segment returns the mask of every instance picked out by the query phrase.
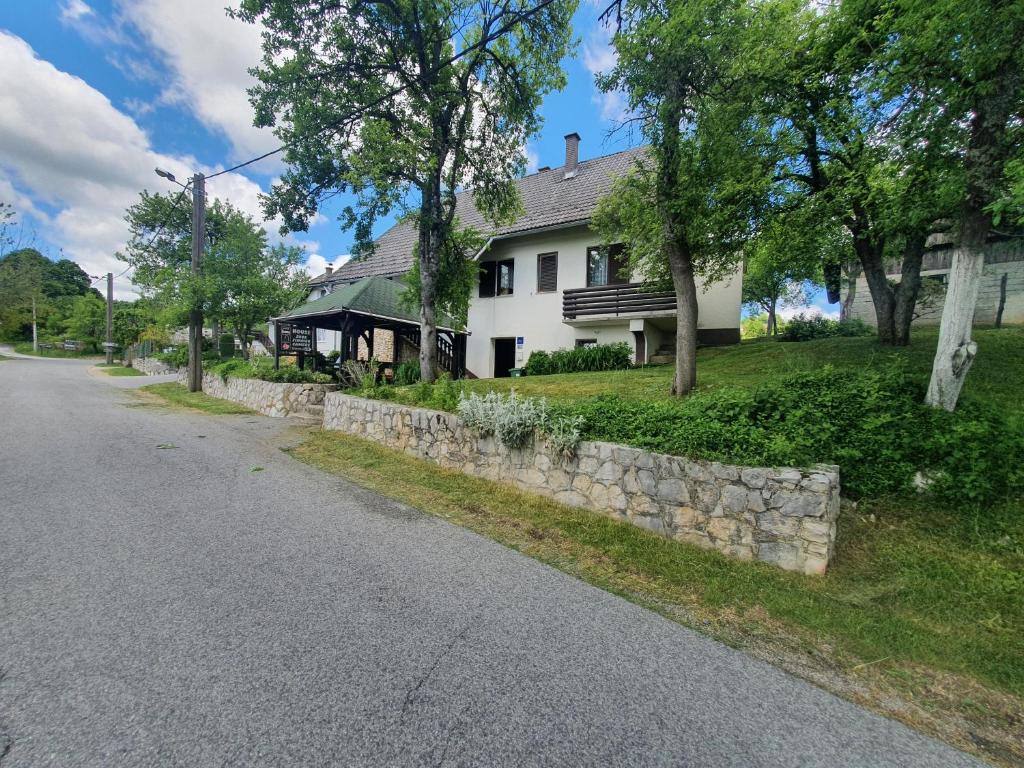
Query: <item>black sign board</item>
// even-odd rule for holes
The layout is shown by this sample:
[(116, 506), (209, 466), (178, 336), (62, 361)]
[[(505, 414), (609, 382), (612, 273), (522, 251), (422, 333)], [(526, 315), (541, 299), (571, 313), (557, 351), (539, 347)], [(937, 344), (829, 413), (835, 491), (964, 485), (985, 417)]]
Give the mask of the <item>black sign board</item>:
[(277, 341), (280, 354), (313, 353), (313, 342), (312, 329), (307, 327), (301, 327), (290, 324), (279, 324)]

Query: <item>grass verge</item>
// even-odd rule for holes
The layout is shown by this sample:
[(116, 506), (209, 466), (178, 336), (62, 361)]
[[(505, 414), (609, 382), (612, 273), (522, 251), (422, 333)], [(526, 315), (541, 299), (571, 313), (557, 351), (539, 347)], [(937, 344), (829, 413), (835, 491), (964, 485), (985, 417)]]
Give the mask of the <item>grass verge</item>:
[(185, 386), (175, 383), (160, 383), (145, 386), (136, 391), (154, 396), (168, 404), (216, 415), (250, 414), (254, 412), (232, 401), (212, 397), (202, 392), (190, 392)]
[(34, 351), (30, 342), (22, 342), (14, 344), (14, 350), (20, 354), (33, 355), (38, 357), (57, 358), (86, 359), (103, 357), (95, 353), (85, 353), (74, 350), (66, 350), (62, 348), (48, 348), (40, 347)]
[(108, 365), (104, 362), (95, 366), (102, 372), (107, 375), (116, 377), (127, 376), (144, 376), (142, 372), (130, 367), (113, 364)]
[(1024, 552), (1000, 550), (990, 537), (970, 537), (970, 523), (946, 515), (878, 505), (843, 511), (836, 564), (824, 578), (808, 578), (755, 563), (745, 563), (662, 538), (638, 528), (498, 484), (453, 472), (361, 439), (337, 433), (318, 433), (289, 452), (296, 458), (468, 528), (602, 588), (621, 595), (769, 661), (826, 688), (1003, 765), (1020, 765), (1024, 759), (1024, 631)]

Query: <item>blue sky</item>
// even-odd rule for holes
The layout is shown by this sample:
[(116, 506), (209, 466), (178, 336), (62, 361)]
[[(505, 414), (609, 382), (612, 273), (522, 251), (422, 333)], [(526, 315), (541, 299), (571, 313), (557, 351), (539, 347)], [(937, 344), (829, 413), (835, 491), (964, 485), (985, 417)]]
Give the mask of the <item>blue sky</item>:
[[(246, 69), (259, 61), (259, 30), (226, 17), (223, 0), (35, 0), (0, 4), (0, 200), (14, 203), (35, 246), (52, 258), (71, 257), (93, 275), (124, 269), (114, 256), (127, 236), (122, 214), (142, 188), (161, 192), (173, 188), (152, 173), (155, 166), (165, 167), (183, 179), (196, 169), (210, 173), (278, 146), (271, 132), (254, 128), (245, 90), (251, 81)], [(593, 73), (607, 68), (613, 60), (597, 16), (601, 8), (591, 0), (583, 1), (573, 22), (580, 44), (575, 56), (563, 62), (569, 85), (544, 100), (542, 132), (526, 146), (531, 166), (562, 164), (565, 133), (580, 132), (582, 159), (625, 149), (636, 141), (623, 132), (610, 135), (622, 116), (621, 96), (600, 94), (593, 84)], [(338, 227), (335, 209), (325, 210), (308, 232), (288, 236), (288, 241), (306, 247), (309, 271), (316, 273), (351, 250), (352, 236)], [(258, 196), (283, 168), (273, 159), (211, 181), (209, 194), (226, 198), (250, 213), (259, 214)], [(117, 281), (117, 295), (128, 298), (133, 292), (127, 276)], [(391, 222), (377, 224), (382, 232)]]

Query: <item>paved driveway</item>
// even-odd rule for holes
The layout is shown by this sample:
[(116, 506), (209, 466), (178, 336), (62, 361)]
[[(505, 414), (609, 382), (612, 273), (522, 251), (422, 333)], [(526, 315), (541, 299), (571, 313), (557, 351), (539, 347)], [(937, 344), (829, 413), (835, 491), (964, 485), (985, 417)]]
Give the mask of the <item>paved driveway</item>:
[(285, 422), (261, 417), (212, 417), (134, 406), (128, 388), (148, 381), (91, 377), (84, 362), (17, 360), (0, 362), (0, 710), (2, 768), (29, 766), (330, 766), (366, 765), (595, 766), (976, 766), (972, 759), (644, 610), (468, 532), (298, 463), (279, 450), (291, 437)]

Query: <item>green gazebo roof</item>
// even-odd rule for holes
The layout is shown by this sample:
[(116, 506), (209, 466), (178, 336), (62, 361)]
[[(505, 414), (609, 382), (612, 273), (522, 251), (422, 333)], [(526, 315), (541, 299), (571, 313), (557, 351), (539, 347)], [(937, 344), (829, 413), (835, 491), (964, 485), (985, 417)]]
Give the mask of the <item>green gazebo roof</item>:
[[(351, 312), (412, 325), (419, 325), (419, 305), (411, 307), (403, 303), (402, 295), (407, 287), (396, 281), (380, 276), (372, 276), (347, 285), (340, 286), (323, 297), (307, 302), (288, 313), (274, 319), (280, 321), (313, 320), (317, 317), (335, 315), (346, 312)], [(448, 331), (458, 331), (457, 327), (452, 318), (439, 314), (437, 318), (438, 327)]]

